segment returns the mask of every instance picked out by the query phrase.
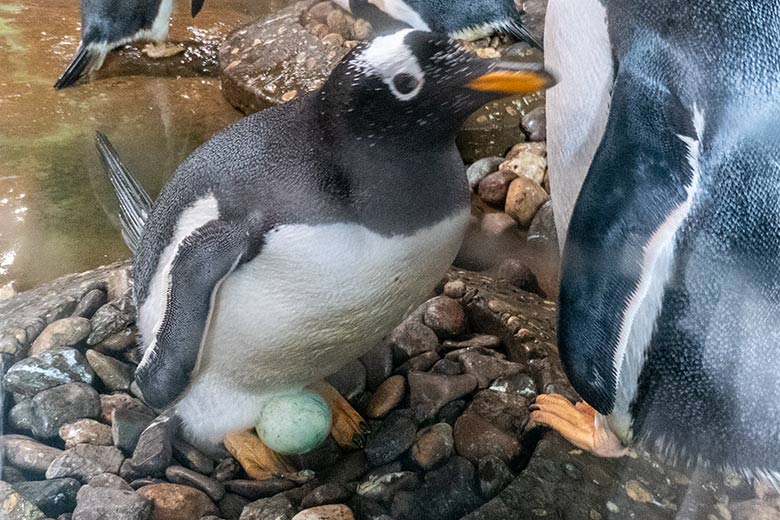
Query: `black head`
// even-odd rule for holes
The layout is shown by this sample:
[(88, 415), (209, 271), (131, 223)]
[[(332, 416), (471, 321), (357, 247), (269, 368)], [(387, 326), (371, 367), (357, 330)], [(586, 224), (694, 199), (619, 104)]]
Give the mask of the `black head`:
[(342, 60), (321, 90), (322, 111), (330, 117), (340, 117), (354, 135), (365, 138), (408, 139), (410, 135), (420, 134), (427, 143), (441, 139), (450, 140), (468, 116), (486, 103), (509, 94), (528, 93), (551, 86), (555, 81), (538, 65), (482, 59), (467, 51), (456, 42), (444, 35), (407, 29), (375, 39), (357, 47)]

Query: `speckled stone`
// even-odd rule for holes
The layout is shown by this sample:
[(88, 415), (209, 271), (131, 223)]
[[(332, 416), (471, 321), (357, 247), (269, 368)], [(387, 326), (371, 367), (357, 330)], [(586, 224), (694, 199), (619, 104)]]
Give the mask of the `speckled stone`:
[(3, 453), (2, 460), (6, 461), (16, 467), (37, 475), (43, 475), (46, 471), (51, 463), (63, 453), (63, 450), (48, 446), (28, 437), (20, 435), (5, 435), (0, 438), (2, 443)]
[(88, 319), (81, 317), (70, 317), (55, 321), (48, 325), (35, 340), (30, 348), (29, 355), (34, 356), (55, 348), (77, 346), (85, 340), (91, 331), (91, 325)]
[(82, 484), (77, 480), (69, 478), (61, 478), (53, 480), (21, 482), (13, 485), (16, 491), (29, 500), (37, 507), (47, 515), (51, 517), (55, 517), (60, 514), (71, 511), (76, 507), (76, 496)]
[(211, 514), (218, 514), (219, 510), (209, 497), (201, 491), (191, 487), (175, 484), (161, 483), (142, 487), (136, 493), (152, 502), (152, 520), (185, 520), (198, 519), (203, 516)]
[(425, 470), (430, 470), (442, 464), (452, 455), (454, 447), (452, 428), (448, 423), (438, 423), (418, 432), (411, 453), (412, 460), (421, 468)]
[(79, 444), (90, 444), (104, 446), (108, 446), (112, 445), (111, 427), (101, 423), (93, 419), (83, 419), (63, 425), (59, 430), (59, 435), (65, 443), (67, 449)]
[(46, 479), (66, 477), (73, 477), (85, 483), (98, 475), (105, 473), (118, 474), (119, 470), (124, 458), (119, 450), (110, 446), (95, 446), (87, 444), (81, 444), (65, 451), (52, 462), (46, 472)]
[(64, 384), (78, 382), (92, 384), (94, 377), (94, 373), (80, 352), (72, 348), (58, 348), (42, 352), (38, 355), (29, 357), (15, 364), (9, 369), (4, 378), (5, 390), (26, 396), (33, 396), (41, 392)]
[(439, 343), (437, 336), (431, 328), (417, 321), (411, 320), (407, 320), (392, 331), (388, 339), (388, 343), (392, 350), (394, 362), (399, 365), (414, 357), (424, 353), (437, 350)]
[(0, 518), (11, 520), (44, 520), (47, 516), (29, 500), (16, 491), (10, 484), (0, 481)]
[(343, 504), (334, 504), (332, 505), (325, 505), (312, 508), (301, 511), (294, 516), (292, 520), (354, 520), (355, 517), (351, 509), (347, 506)]
[(32, 432), (35, 437), (45, 439), (57, 436), (62, 425), (81, 419), (93, 419), (99, 417), (100, 411), (99, 395), (95, 389), (85, 383), (71, 383), (52, 388), (39, 393), (32, 399), (34, 414), (34, 421), (32, 425)]
[(72, 520), (149, 520), (152, 516), (152, 503), (137, 493), (132, 491), (103, 487), (95, 487), (87, 485), (79, 491), (77, 500), (78, 504), (73, 514)]
[(118, 360), (91, 349), (86, 352), (87, 360), (94, 371), (109, 391), (127, 391), (133, 381), (134, 373), (134, 368)]
[(244, 509), (239, 520), (291, 520), (295, 514), (295, 510), (289, 499), (282, 495), (278, 495), (271, 498), (266, 498), (255, 501), (247, 505)]

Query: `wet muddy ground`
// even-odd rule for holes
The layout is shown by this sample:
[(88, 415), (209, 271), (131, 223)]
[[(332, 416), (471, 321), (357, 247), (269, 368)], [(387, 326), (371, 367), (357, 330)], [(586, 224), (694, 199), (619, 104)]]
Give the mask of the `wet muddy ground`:
[(183, 158), (214, 133), (242, 116), (222, 98), (216, 67), (217, 46), (232, 28), (279, 8), (287, 0), (223, 0), (208, 2), (195, 20), (189, 16), (189, 2), (178, 1), (175, 6), (170, 39), (187, 43), (185, 54), (163, 60), (151, 60), (132, 47), (112, 54), (94, 80), (57, 92), (51, 87), (69, 62), (80, 40), (79, 0), (30, 0), (22, 2), (0, 2), (0, 201), (0, 287), (13, 282), (15, 290), (25, 290), (66, 273), (80, 271), (129, 256), (115, 225), (115, 203), (108, 184), (104, 179), (93, 145), (94, 131), (100, 129), (110, 137), (150, 193), (156, 193)]

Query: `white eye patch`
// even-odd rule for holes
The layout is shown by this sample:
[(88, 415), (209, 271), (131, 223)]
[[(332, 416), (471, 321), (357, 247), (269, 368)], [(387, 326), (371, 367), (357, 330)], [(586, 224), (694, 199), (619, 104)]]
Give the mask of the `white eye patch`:
[(409, 47), (404, 43), (404, 39), (411, 29), (406, 29), (395, 33), (377, 38), (356, 58), (356, 65), (363, 74), (379, 76), (388, 87), (395, 97), (403, 101), (409, 100), (418, 95), (424, 84), (424, 74), (416, 58)]

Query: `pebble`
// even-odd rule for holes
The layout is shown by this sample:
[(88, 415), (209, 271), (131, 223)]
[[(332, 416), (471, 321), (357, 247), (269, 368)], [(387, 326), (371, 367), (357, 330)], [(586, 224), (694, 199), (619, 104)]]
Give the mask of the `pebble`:
[(514, 395), (525, 398), (530, 401), (536, 398), (536, 385), (532, 377), (524, 372), (506, 377), (502, 377), (496, 380), (490, 388), (492, 390), (510, 395)]
[(506, 169), (502, 169), (490, 174), (480, 181), (477, 192), (482, 201), (495, 207), (503, 208), (505, 203), (510, 183), (518, 177), (514, 172)]
[(519, 177), (511, 183), (508, 193), (505, 210), (518, 224), (522, 228), (528, 228), (536, 214), (543, 204), (549, 200), (549, 196), (537, 182), (526, 177)]
[(11, 484), (27, 481), (28, 477), (20, 470), (14, 467), (7, 464), (3, 464), (5, 465), (0, 469), (0, 480), (4, 481)]
[(404, 363), (396, 369), (396, 373), (405, 375), (412, 371), (423, 372), (427, 371), (432, 368), (435, 363), (441, 359), (435, 351), (429, 351), (414, 357)]
[(244, 509), (239, 520), (291, 520), (295, 514), (295, 510), (290, 500), (283, 495), (277, 495), (271, 498), (266, 498), (255, 501), (247, 505)]
[(225, 496), (226, 490), (224, 484), (182, 466), (174, 465), (165, 469), (165, 477), (170, 481), (174, 483), (191, 486), (200, 490), (207, 494), (213, 500), (217, 502)]
[(119, 450), (110, 446), (95, 446), (87, 444), (82, 444), (66, 450), (52, 462), (46, 472), (46, 479), (65, 477), (73, 477), (85, 483), (100, 474), (105, 473), (118, 474), (124, 458)]
[(541, 142), (545, 141), (547, 136), (546, 117), (545, 107), (540, 106), (533, 109), (524, 115), (521, 120), (521, 126), (528, 136), (529, 141), (534, 142)]
[(238, 495), (230, 493), (227, 493), (219, 502), (217, 505), (220, 512), (221, 517), (231, 520), (239, 518), (245, 506), (250, 503), (250, 500)]
[(28, 437), (20, 435), (3, 435), (1, 438), (3, 450), (3, 455), (2, 460), (7, 462), (17, 468), (31, 473), (37, 475), (43, 475), (53, 461), (59, 457), (63, 452), (63, 450), (48, 446)]
[(209, 457), (187, 442), (177, 437), (174, 440), (172, 445), (174, 458), (187, 467), (201, 474), (208, 475), (214, 471), (214, 461)]
[(438, 296), (428, 301), (423, 317), (424, 322), (439, 338), (446, 339), (459, 335), (465, 332), (466, 324), (465, 314), (461, 305), (458, 301), (446, 296)]
[(70, 317), (57, 320), (48, 325), (37, 337), (30, 348), (29, 355), (34, 356), (38, 355), (46, 351), (61, 347), (68, 347), (80, 345), (87, 338), (91, 331), (91, 325), (89, 319), (81, 317)]
[(330, 483), (345, 484), (356, 480), (363, 476), (369, 468), (367, 458), (363, 450), (348, 453), (330, 467), (320, 472), (318, 475), (321, 481)]
[(9, 421), (14, 429), (20, 433), (31, 434), (33, 426), (36, 422), (34, 407), (32, 400), (28, 399), (17, 403), (9, 412)]
[(460, 364), (454, 361), (446, 359), (441, 359), (432, 367), (431, 372), (438, 374), (451, 376), (458, 375), (462, 373)]
[(418, 432), (411, 453), (412, 460), (421, 468), (425, 470), (430, 470), (442, 464), (452, 455), (454, 447), (453, 431), (451, 426), (446, 423), (437, 423)]
[(477, 380), (473, 375), (467, 374), (456, 376), (447, 376), (418, 372), (411, 372), (408, 376), (410, 403), (414, 410), (416, 418), (420, 422), (434, 417), (441, 408), (449, 402), (465, 396), (472, 392), (477, 386)]
[(86, 352), (87, 360), (94, 371), (109, 391), (124, 391), (128, 390), (133, 380), (134, 374), (134, 368), (109, 356), (91, 349)]
[(461, 280), (454, 280), (446, 283), (443, 288), (443, 293), (444, 295), (454, 299), (459, 299), (463, 297), (466, 293), (467, 288), (465, 283)]
[(343, 504), (335, 504), (333, 505), (325, 505), (307, 509), (301, 511), (294, 516), (292, 520), (354, 520), (355, 518), (354, 514), (350, 508)]
[(15, 364), (9, 369), (4, 378), (5, 390), (25, 396), (33, 396), (41, 392), (64, 384), (78, 382), (92, 384), (94, 377), (93, 372), (80, 352), (72, 348), (59, 348), (45, 351), (35, 356), (29, 357)]
[(514, 173), (516, 177), (524, 177), (540, 185), (544, 182), (545, 173), (547, 168), (547, 158), (530, 151), (519, 151), (514, 153), (512, 158), (504, 162), (499, 166), (500, 170), (506, 170)]
[(453, 431), (454, 445), (458, 454), (475, 463), (485, 457), (492, 455), (496, 456), (506, 463), (509, 463), (519, 455), (521, 450), (520, 443), (516, 436), (509, 433), (492, 424), (482, 416), (467, 412), (456, 420)]
[(527, 152), (534, 154), (541, 157), (547, 157), (547, 147), (546, 142), (522, 142), (513, 146), (506, 155), (506, 159), (510, 160), (518, 156)]
[(465, 399), (458, 399), (447, 404), (443, 407), (441, 409), (436, 416), (436, 422), (444, 422), (452, 426), (460, 415), (461, 415), (468, 405)]
[(543, 294), (539, 286), (537, 278), (530, 268), (521, 260), (516, 258), (505, 258), (499, 265), (496, 270), (496, 278), (507, 281), (512, 285), (525, 291), (539, 294)]
[(497, 349), (501, 347), (501, 340), (498, 336), (486, 334), (475, 334), (458, 341), (450, 340), (445, 340), (442, 344), (442, 348), (449, 351), (475, 347), (490, 349)]
[(474, 162), (467, 170), (467, 177), (469, 184), (472, 189), (475, 189), (486, 176), (498, 170), (499, 165), (504, 162), (504, 159), (500, 157), (487, 157)]
[(34, 437), (48, 439), (56, 436), (63, 425), (84, 418), (98, 418), (100, 413), (100, 404), (98, 392), (89, 385), (82, 383), (71, 383), (58, 386), (38, 393), (32, 400), (34, 415), (34, 421), (32, 425), (32, 432)]
[(109, 395), (100, 394), (101, 410), (100, 420), (111, 425), (114, 410), (119, 409), (125, 410), (125, 409), (147, 414), (153, 417), (156, 415), (154, 411), (143, 403), (142, 401), (126, 393), (116, 393)]
[(479, 460), (477, 467), (477, 472), (480, 490), (482, 497), (486, 500), (490, 500), (501, 492), (515, 477), (505, 462), (499, 457), (493, 455), (489, 455)]
[(396, 375), (387, 379), (379, 387), (368, 402), (366, 409), (366, 415), (370, 418), (382, 418), (401, 403), (405, 395), (405, 390), (406, 382), (404, 377), (400, 375)]
[(492, 213), (486, 213), (483, 217), (480, 226), (482, 233), (490, 237), (500, 237), (512, 231), (517, 229), (517, 224), (513, 218), (504, 212), (496, 212)]
[(270, 497), (293, 488), (295, 485), (292, 481), (277, 477), (261, 480), (248, 480), (238, 479), (225, 481), (224, 486), (229, 492), (240, 495), (248, 499), (253, 500)]
[(507, 361), (499, 357), (492, 355), (486, 355), (477, 350), (470, 350), (457, 357), (464, 373), (473, 375), (477, 379), (479, 388), (484, 389), (489, 387), (499, 377), (512, 375), (523, 371), (523, 365)]
[[(100, 307), (107, 303), (107, 296), (105, 292), (99, 289), (93, 289), (83, 296), (72, 313), (72, 316), (86, 319), (90, 319)], [(85, 338), (90, 333), (88, 333), (83, 337)]]
[(454, 456), (443, 467), (426, 473), (423, 485), (411, 497), (411, 503), (408, 512), (400, 516), (399, 520), (415, 520), (423, 518), (427, 520), (447, 520), (459, 518), (480, 506), (482, 502), (475, 489), (475, 473), (474, 468), (470, 462), (462, 457)]
[(177, 424), (170, 414), (166, 413), (157, 417), (143, 432), (139, 438), (132, 457), (129, 461), (129, 469), (141, 476), (161, 476), (170, 464), (173, 456), (172, 441), (176, 430)]
[(549, 242), (557, 245), (557, 231), (555, 223), (552, 201), (546, 201), (537, 212), (532, 221), (528, 230), (527, 239), (529, 241)]
[(334, 504), (345, 502), (351, 498), (353, 493), (341, 485), (333, 483), (327, 483), (315, 488), (305, 496), (301, 502), (301, 507), (305, 509), (323, 505)]
[(0, 518), (11, 520), (45, 520), (46, 515), (29, 500), (16, 491), (10, 484), (0, 481)]
[(103, 487), (129, 491), (133, 491), (133, 487), (123, 479), (117, 475), (109, 473), (102, 473), (89, 480), (88, 485), (92, 487)]
[(409, 471), (394, 471), (392, 472), (369, 476), (367, 480), (361, 483), (357, 486), (356, 493), (360, 496), (371, 499), (383, 504), (391, 502), (395, 494), (401, 491), (416, 489), (419, 485), (419, 479), (416, 473)]
[(427, 352), (436, 351), (439, 345), (438, 338), (432, 329), (417, 321), (413, 320), (407, 320), (392, 331), (388, 339), (395, 363), (399, 365), (405, 362), (411, 358)]
[(130, 408), (118, 408), (113, 411), (110, 432), (114, 445), (126, 453), (133, 453), (143, 432), (154, 419), (153, 415)]
[(369, 435), (364, 452), (368, 461), (373, 466), (379, 466), (391, 462), (411, 447), (414, 442), (416, 434), (416, 425), (412, 420), (396, 412), (385, 420), (378, 431)]
[(240, 464), (232, 457), (227, 457), (219, 462), (211, 475), (211, 477), (218, 481), (223, 482), (238, 478), (242, 471)]
[(631, 479), (626, 482), (625, 485), (626, 494), (633, 500), (639, 502), (646, 503), (654, 501), (653, 494), (637, 480)]
[(109, 354), (123, 353), (131, 349), (137, 345), (137, 336), (135, 328), (128, 328), (110, 336), (101, 342), (95, 345), (94, 349), (100, 353)]
[(366, 368), (366, 385), (369, 390), (374, 391), (392, 374), (393, 368), (393, 356), (391, 347), (388, 343), (384, 342), (371, 350), (359, 359)]
[(149, 520), (152, 516), (152, 503), (144, 497), (133, 491), (103, 487), (94, 487), (87, 484), (78, 493), (77, 506), (73, 514), (72, 520)]
[(364, 391), (366, 387), (366, 368), (359, 360), (355, 360), (345, 366), (334, 374), (326, 378), (327, 382), (331, 384), (346, 400), (351, 401)]
[(30, 501), (43, 512), (50, 517), (55, 517), (63, 513), (72, 511), (76, 505), (76, 496), (81, 486), (78, 480), (70, 478), (60, 478), (51, 480), (37, 481), (21, 482), (14, 485), (16, 491)]
[(86, 340), (88, 345), (95, 345), (103, 341), (110, 336), (126, 328), (135, 318), (135, 308), (129, 294), (102, 306), (98, 309), (90, 320), (92, 328), (92, 331)]
[(70, 448), (80, 444), (90, 444), (104, 446), (110, 446), (113, 442), (112, 440), (111, 427), (101, 423), (93, 419), (83, 419), (63, 425), (59, 430), (59, 435), (65, 443), (65, 448)]
[(206, 515), (219, 513), (218, 508), (207, 495), (198, 489), (178, 484), (160, 483), (142, 487), (136, 493), (152, 502), (152, 520), (188, 520), (197, 519)]

